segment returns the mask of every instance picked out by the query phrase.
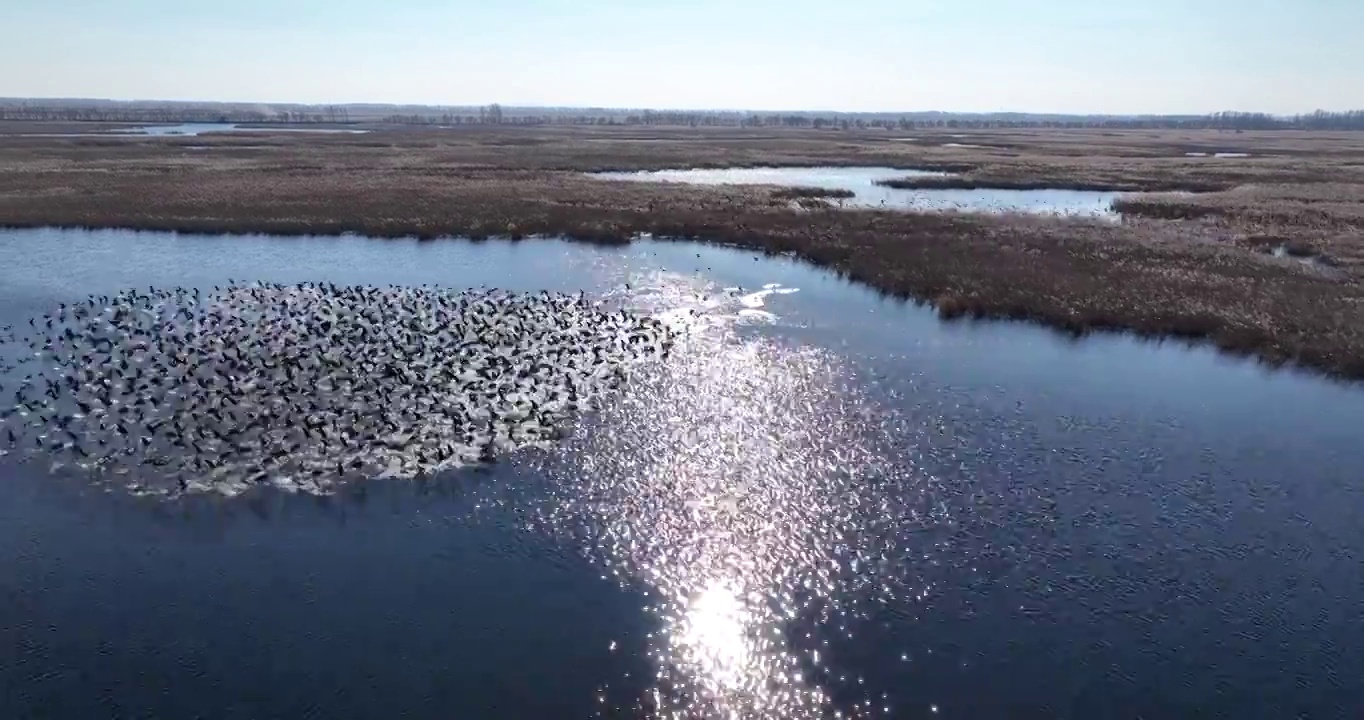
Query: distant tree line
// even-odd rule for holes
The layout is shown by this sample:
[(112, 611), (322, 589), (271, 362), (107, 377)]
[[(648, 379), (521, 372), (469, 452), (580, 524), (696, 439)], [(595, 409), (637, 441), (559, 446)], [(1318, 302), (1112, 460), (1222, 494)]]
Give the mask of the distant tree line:
[(555, 113), (538, 114), (533, 112), (508, 114), (496, 104), (472, 114), (453, 114), (448, 112), (437, 115), (410, 114), (385, 116), (383, 122), (420, 125), (504, 124), (513, 125), (611, 125), (691, 127), (772, 127), (849, 130), (858, 129), (909, 130), (931, 128), (983, 129), (990, 128), (1101, 128), (1124, 129), (1309, 130), (1364, 130), (1364, 110), (1337, 112), (1318, 111), (1308, 114), (1283, 117), (1261, 113), (1225, 112), (1194, 116), (1105, 116), (1101, 115), (1021, 117), (1006, 115), (959, 115), (936, 113), (937, 117), (910, 116), (869, 117), (858, 114), (756, 113), (720, 113), (647, 110), (623, 114)]
[(91, 122), (162, 123), (228, 122), (239, 123), (263, 122), (280, 123), (352, 123), (348, 109), (343, 106), (326, 106), (301, 110), (226, 109), (215, 107), (153, 106), (122, 107), (118, 106), (74, 106), (0, 102), (0, 120)]
[(268, 123), (334, 123), (377, 122), (414, 125), (615, 125), (640, 126), (798, 128), (842, 130), (952, 128), (971, 129), (1004, 128), (1216, 129), (1233, 131), (1299, 129), (1322, 130), (1364, 130), (1364, 110), (1333, 112), (1320, 110), (1306, 114), (1283, 116), (1245, 112), (1221, 112), (1204, 115), (1075, 115), (1023, 113), (858, 113), (632, 110), (595, 108), (511, 108), (497, 104), (463, 107), (406, 106), (361, 104), (315, 106), (303, 105), (254, 105), (223, 103), (162, 103), (129, 101), (0, 99), (0, 120), (155, 123), (203, 122)]

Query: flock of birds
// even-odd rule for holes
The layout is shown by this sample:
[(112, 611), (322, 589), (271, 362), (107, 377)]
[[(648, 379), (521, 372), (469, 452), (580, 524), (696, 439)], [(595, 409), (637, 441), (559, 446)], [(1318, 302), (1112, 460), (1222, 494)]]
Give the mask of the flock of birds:
[(575, 413), (591, 407), (624, 380), (632, 364), (668, 354), (677, 332), (657, 319), (611, 310), (578, 294), (522, 294), (493, 289), (457, 291), (433, 287), (243, 284), (233, 282), (207, 293), (193, 288), (127, 290), (111, 296), (92, 296), (16, 327), (0, 327), (0, 452), (94, 473), (122, 475), (128, 488), (143, 492), (240, 491), (263, 484), (322, 493), (351, 477), (418, 477), (465, 465), (495, 462), (501, 452), (552, 442)]

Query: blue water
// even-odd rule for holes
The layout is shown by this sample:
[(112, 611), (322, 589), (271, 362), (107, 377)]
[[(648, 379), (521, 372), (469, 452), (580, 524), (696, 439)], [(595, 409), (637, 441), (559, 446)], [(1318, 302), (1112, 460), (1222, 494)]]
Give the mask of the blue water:
[(853, 208), (879, 208), (918, 211), (1007, 212), (1116, 218), (1112, 204), (1119, 194), (1111, 192), (1055, 189), (1021, 190), (985, 188), (965, 189), (895, 189), (876, 184), (880, 180), (910, 177), (943, 176), (941, 172), (883, 167), (767, 167), (761, 168), (688, 169), (634, 172), (605, 172), (592, 174), (603, 180), (653, 182), (672, 182), (707, 185), (775, 185), (847, 190), (855, 193), (852, 198), (831, 200), (835, 206)]
[[(858, 707), (877, 717), (1356, 717), (1364, 712), (1364, 458), (1356, 439), (1364, 421), (1364, 390), (1183, 346), (1108, 335), (1076, 342), (1027, 324), (939, 322), (930, 311), (884, 298), (795, 261), (684, 243), (642, 242), (620, 249), (553, 241), (489, 242), (199, 236), (40, 230), (0, 233), (0, 324), (22, 322), (62, 302), (136, 285), (217, 285), (231, 278), (585, 290), (652, 312), (693, 306), (713, 321), (654, 378), (645, 378), (555, 452), (419, 484), (373, 481), (331, 498), (280, 495), (168, 502), (125, 498), (0, 458), (0, 717), (631, 717), (650, 714), (656, 692), (683, 713), (798, 717)], [(725, 286), (748, 298), (738, 306), (706, 305)], [(767, 283), (798, 292), (753, 295)]]

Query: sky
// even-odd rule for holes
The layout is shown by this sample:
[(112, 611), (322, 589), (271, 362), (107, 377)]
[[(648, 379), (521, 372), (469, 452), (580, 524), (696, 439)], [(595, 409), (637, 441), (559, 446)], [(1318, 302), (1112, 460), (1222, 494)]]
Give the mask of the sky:
[(0, 96), (326, 103), (355, 102), (779, 110), (1136, 113), (1197, 113), (1232, 110), (1290, 113), (1364, 107), (1364, 0), (1152, 0), (1118, 3), (1093, 0), (451, 0), (0, 0)]

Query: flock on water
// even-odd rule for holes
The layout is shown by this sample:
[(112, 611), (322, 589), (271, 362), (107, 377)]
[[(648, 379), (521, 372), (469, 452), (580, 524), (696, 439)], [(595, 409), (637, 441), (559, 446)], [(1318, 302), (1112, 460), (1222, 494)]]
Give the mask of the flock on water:
[(634, 364), (669, 353), (676, 332), (659, 320), (610, 309), (579, 294), (521, 294), (496, 289), (454, 290), (432, 287), (250, 284), (232, 282), (226, 287), (125, 290), (114, 295), (91, 296), (15, 326), (0, 327), (0, 453), (106, 476), (119, 476), (134, 491), (172, 494), (205, 490), (233, 493), (262, 484), (321, 493), (349, 479), (380, 476), (419, 477), (462, 466), (494, 462), (506, 451), (553, 442), (572, 417), (620, 385)]

